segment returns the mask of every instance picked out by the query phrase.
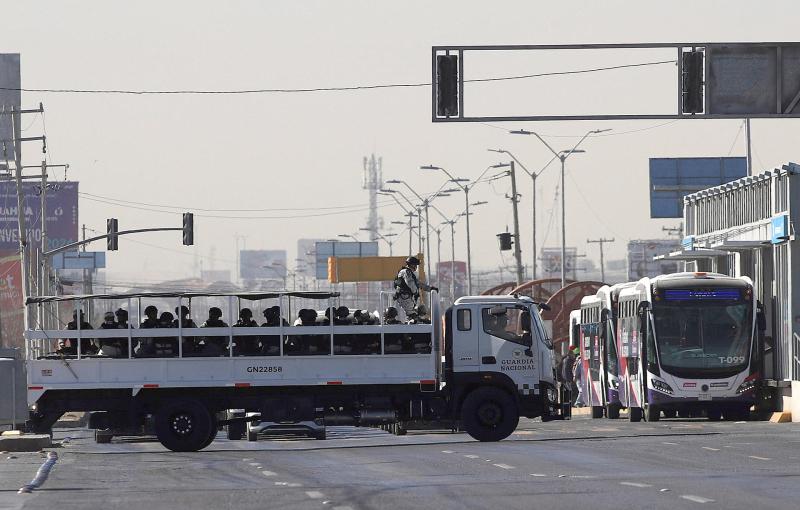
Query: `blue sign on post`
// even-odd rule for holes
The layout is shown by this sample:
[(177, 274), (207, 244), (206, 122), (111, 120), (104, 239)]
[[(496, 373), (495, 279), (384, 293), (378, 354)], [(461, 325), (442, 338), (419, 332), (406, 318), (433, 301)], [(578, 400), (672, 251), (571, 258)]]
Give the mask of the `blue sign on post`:
[(771, 221), (772, 230), (771, 241), (772, 244), (780, 244), (789, 240), (789, 217), (785, 213), (772, 218)]
[(651, 218), (683, 218), (683, 197), (689, 194), (736, 180), (747, 175), (746, 157), (699, 157), (697, 158), (650, 158), (649, 163)]

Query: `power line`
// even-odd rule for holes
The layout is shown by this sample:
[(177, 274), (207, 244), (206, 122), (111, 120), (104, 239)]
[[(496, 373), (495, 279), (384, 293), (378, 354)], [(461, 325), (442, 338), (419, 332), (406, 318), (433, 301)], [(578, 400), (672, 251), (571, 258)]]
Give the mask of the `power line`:
[[(240, 95), (278, 93), (338, 92), (397, 88), (414, 88), (431, 86), (431, 82), (413, 82), (407, 83), (372, 84), (348, 86), (317, 87), (301, 88), (274, 88), (214, 90), (183, 89), (179, 90), (89, 89), (54, 88), (28, 88), (0, 87), (1, 90), (43, 93), (90, 94), (141, 95)], [(475, 83), (505, 81), (553, 76), (579, 74), (666, 64), (675, 64), (676, 60), (657, 61), (573, 70), (487, 78), (465, 79), (463, 83)]]

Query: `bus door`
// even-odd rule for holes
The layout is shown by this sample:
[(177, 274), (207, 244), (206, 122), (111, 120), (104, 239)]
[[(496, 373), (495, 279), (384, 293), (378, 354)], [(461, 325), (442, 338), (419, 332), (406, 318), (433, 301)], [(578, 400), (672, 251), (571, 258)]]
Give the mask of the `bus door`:
[(615, 331), (616, 320), (614, 320), (612, 313), (604, 309), (601, 327), (601, 353), (600, 357), (601, 365), (602, 390), (605, 398), (605, 402), (609, 404), (619, 404), (619, 372), (618, 368), (619, 364)]
[(584, 331), (581, 353), (585, 377), (584, 388), (584, 393), (586, 396), (586, 404), (590, 406), (602, 406), (603, 402), (601, 386), (600, 373), (601, 364), (600, 359), (600, 324), (596, 323), (588, 324)]

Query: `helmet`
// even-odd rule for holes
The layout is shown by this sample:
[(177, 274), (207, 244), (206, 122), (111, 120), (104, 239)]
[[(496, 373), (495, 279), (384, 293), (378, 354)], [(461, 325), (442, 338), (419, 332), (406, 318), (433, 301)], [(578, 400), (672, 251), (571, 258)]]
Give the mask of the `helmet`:
[(222, 312), (220, 308), (216, 307), (211, 307), (209, 310), (209, 317), (217, 319), (222, 317)]
[(181, 316), (179, 317), (184, 317), (190, 313), (188, 307), (184, 305), (181, 305), (180, 308), (176, 307), (175, 308), (175, 314)]
[(411, 256), (406, 259), (406, 265), (413, 266), (419, 266), (420, 262), (418, 258), (413, 256)]
[(114, 312), (109, 311), (104, 313), (104, 319), (105, 321), (109, 320), (113, 321), (115, 317), (115, 316)]
[(349, 316), (350, 312), (349, 308), (346, 306), (340, 306), (336, 311), (336, 317), (339, 318), (345, 318)]
[(252, 318), (253, 315), (251, 310), (248, 308), (242, 308), (239, 313), (240, 318)]
[(384, 317), (387, 319), (392, 319), (397, 317), (398, 313), (397, 309), (394, 307), (388, 307), (386, 311), (385, 312)]
[(121, 308), (120, 308), (116, 310), (115, 315), (120, 318), (124, 318), (127, 319), (128, 317), (128, 312), (125, 310)]
[(158, 312), (157, 308), (153, 305), (150, 305), (145, 308), (144, 312), (146, 316), (149, 316), (153, 314), (157, 314)]

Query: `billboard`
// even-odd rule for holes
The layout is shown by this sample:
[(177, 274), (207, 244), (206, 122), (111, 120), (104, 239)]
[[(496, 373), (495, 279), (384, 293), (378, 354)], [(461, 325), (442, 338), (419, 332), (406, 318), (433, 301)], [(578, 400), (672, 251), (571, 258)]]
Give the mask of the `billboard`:
[(654, 240), (633, 240), (628, 243), (628, 281), (634, 281), (646, 277), (653, 277), (662, 274), (674, 273), (678, 271), (677, 261), (654, 261), (653, 257), (660, 255), (664, 255), (674, 251), (680, 250), (681, 246), (679, 241), (672, 239), (656, 239)]
[(683, 196), (708, 188), (720, 185), (738, 179), (747, 175), (747, 168), (746, 157), (698, 157), (696, 158), (650, 158), (649, 163), (650, 193), (650, 212), (651, 218), (683, 218)]
[[(78, 182), (66, 181), (48, 184), (46, 192), (46, 200), (48, 249), (52, 249), (78, 240), (79, 225), (78, 216)], [(0, 252), (19, 250), (17, 207), (17, 192), (15, 182), (0, 182)], [(33, 244), (41, 243), (41, 184), (26, 181), (23, 185), (23, 206), (26, 222), (26, 229), (29, 241)]]
[(315, 242), (315, 252), (316, 279), (327, 279), (329, 275), (328, 268), (328, 261), (329, 257), (345, 258), (362, 257), (378, 257), (378, 242), (349, 242), (329, 241)]
[[(540, 254), (542, 278), (560, 278), (561, 272), (561, 248), (542, 248)], [(565, 271), (568, 278), (575, 279), (575, 275), (577, 255), (577, 247), (566, 247), (566, 258)]]
[(286, 250), (240, 250), (239, 255), (240, 278), (244, 280), (267, 279), (284, 279), (287, 274), (287, 254)]
[(460, 261), (452, 262), (439, 262), (437, 265), (437, 285), (443, 293), (450, 294), (453, 269), (455, 273), (455, 298), (465, 295), (466, 289), (467, 267), (466, 262)]
[[(20, 54), (0, 54), (0, 107), (4, 106), (7, 111), (13, 108), (19, 110), (21, 107), (21, 85)], [(10, 115), (0, 115), (0, 140), (12, 140), (12, 120)], [(6, 147), (9, 161), (14, 161), (14, 149), (13, 144), (9, 143)], [(18, 125), (17, 131), (19, 134), (20, 130)], [(0, 145), (0, 150), (2, 150), (2, 145)]]
[[(330, 257), (328, 261), (328, 278), (331, 283), (358, 282), (380, 281), (385, 282), (393, 281), (405, 263), (406, 256), (395, 256), (391, 257), (381, 256), (372, 256), (368, 257)], [(417, 277), (425, 282), (424, 263), (421, 263)], [(423, 262), (422, 255), (417, 256)]]
[(23, 343), (24, 323), (23, 317), (22, 284), (20, 259), (18, 255), (0, 257), (0, 347), (24, 347)]
[(309, 239), (306, 238), (297, 240), (297, 253), (296, 257), (297, 269), (297, 274), (309, 277), (315, 276), (316, 270), (316, 243), (325, 241), (321, 239)]

